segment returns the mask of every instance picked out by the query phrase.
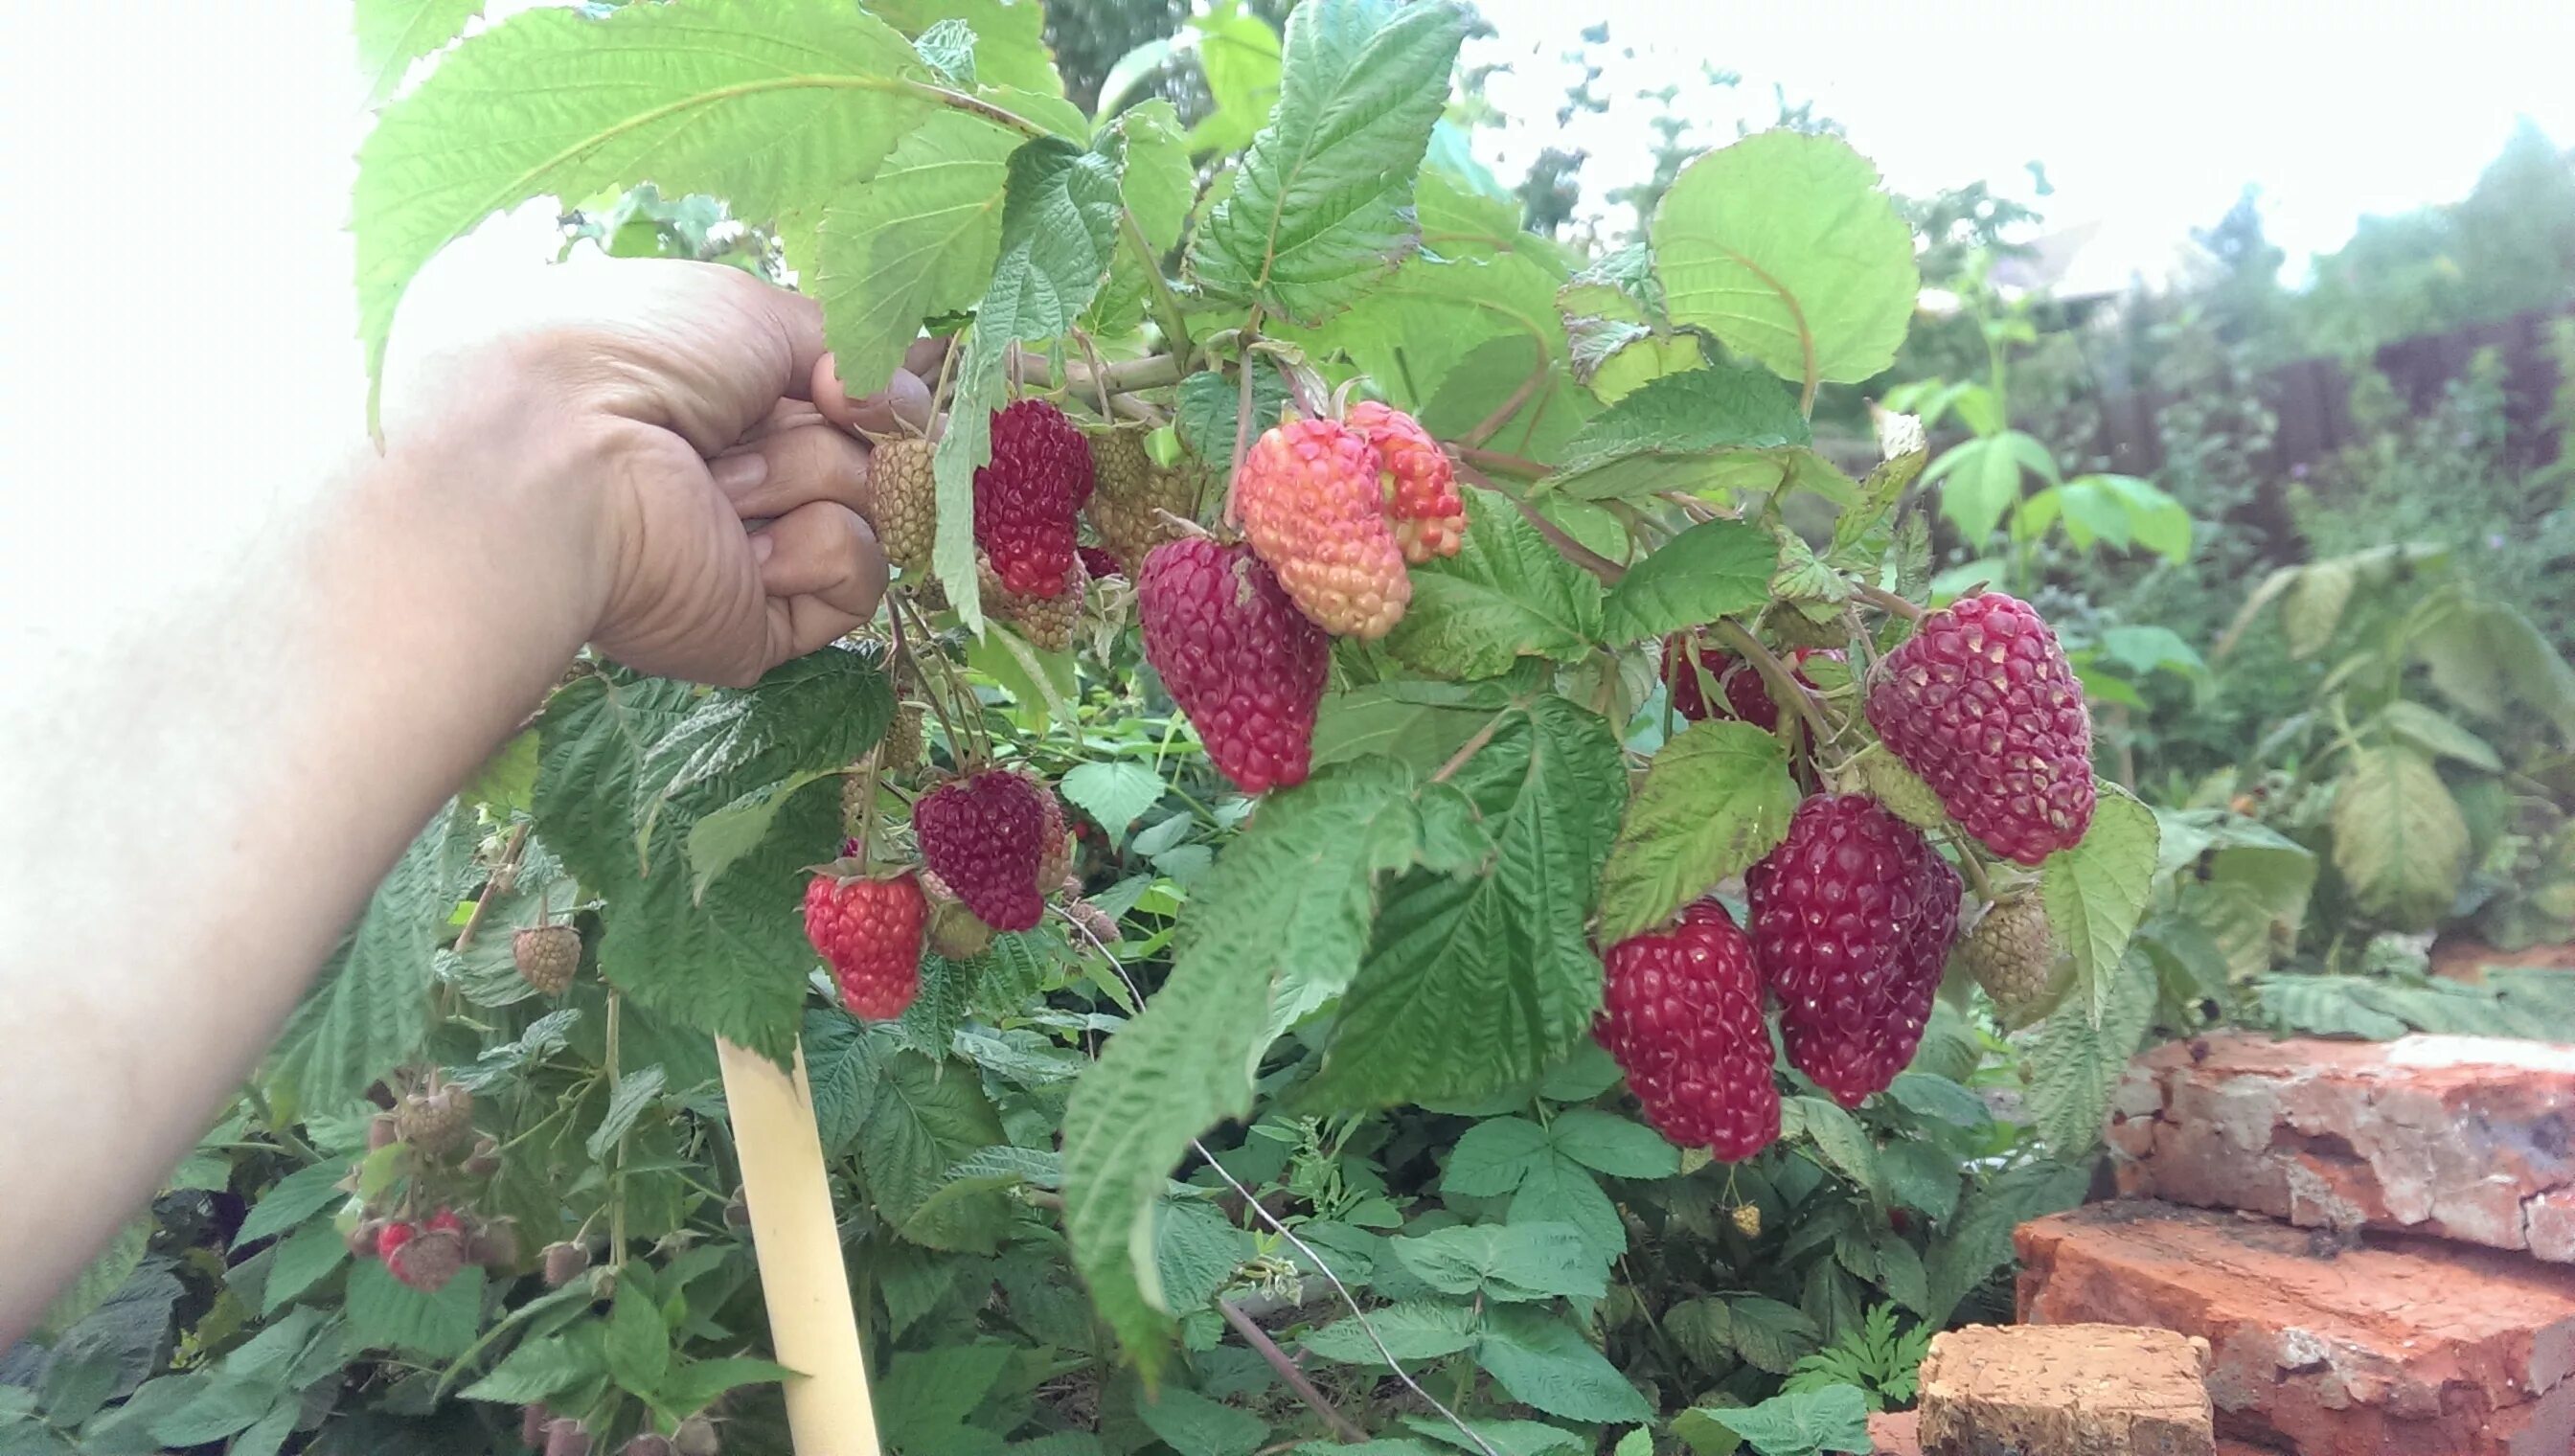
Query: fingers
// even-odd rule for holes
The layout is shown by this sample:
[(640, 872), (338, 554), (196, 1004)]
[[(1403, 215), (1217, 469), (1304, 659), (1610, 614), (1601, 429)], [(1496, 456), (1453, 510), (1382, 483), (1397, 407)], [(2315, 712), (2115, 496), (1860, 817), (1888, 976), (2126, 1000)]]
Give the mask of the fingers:
[(767, 604), (767, 658), (772, 665), (815, 651), (870, 620), (888, 585), (888, 566), (872, 532), (857, 514), (835, 501), (813, 501), (786, 513), (751, 539)]
[(828, 354), (816, 364), (809, 394), (815, 406), (836, 425), (881, 436), (902, 429), (918, 434), (928, 429), (932, 406), (931, 389), (922, 376), (906, 368), (896, 368), (886, 386), (875, 394), (854, 399), (847, 394), (838, 375), (836, 363)]
[(832, 502), (873, 521), (873, 494), (870, 484), (868, 446), (818, 420), (766, 433), (710, 463), (710, 473), (740, 518), (780, 517), (812, 502)]

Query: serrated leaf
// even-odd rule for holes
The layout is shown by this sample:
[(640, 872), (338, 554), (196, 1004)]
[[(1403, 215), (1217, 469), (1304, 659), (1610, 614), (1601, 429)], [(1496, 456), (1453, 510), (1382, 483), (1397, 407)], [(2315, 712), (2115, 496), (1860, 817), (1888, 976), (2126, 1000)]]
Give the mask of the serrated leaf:
[(1916, 1139), (1895, 1139), (1879, 1149), (1877, 1161), (1893, 1202), (1936, 1219), (1946, 1219), (1955, 1209), (1959, 1193), (1959, 1176), (1956, 1156), (1935, 1143)]
[(1477, 1351), (1477, 1361), (1515, 1401), (1566, 1419), (1600, 1422), (1631, 1422), (1651, 1419), (1651, 1406), (1578, 1330), (1560, 1317), (1536, 1310), (1501, 1307), (1489, 1311), (1485, 1336)]
[(904, 1050), (878, 1060), (880, 1084), (857, 1138), (867, 1195), (889, 1221), (902, 1225), (939, 1189), (949, 1168), (971, 1152), (1005, 1141), (998, 1115), (975, 1077), (958, 1067), (943, 1064), (916, 1051)]
[(289, 1231), (322, 1210), (342, 1201), (347, 1195), (340, 1185), (350, 1171), (350, 1158), (329, 1158), (304, 1166), (282, 1178), (257, 1198), (235, 1235), (232, 1246), (237, 1250), (256, 1240)]
[(1821, 1333), (1803, 1311), (1776, 1300), (1759, 1296), (1748, 1296), (1727, 1301), (1735, 1349), (1754, 1367), (1775, 1374), (1787, 1374), (1798, 1360), (1816, 1348)]
[(626, 1075), (618, 1082), (600, 1124), (587, 1139), (586, 1150), (593, 1161), (603, 1161), (633, 1127), (637, 1119), (664, 1091), (667, 1073), (657, 1064)]
[(1592, 1173), (1558, 1148), (1536, 1164), (1511, 1197), (1505, 1219), (1512, 1225), (1560, 1223), (1578, 1229), (1588, 1246), (1613, 1256), (1627, 1251), (1627, 1237), (1622, 1217)]
[(893, 1355), (883, 1383), (874, 1394), (883, 1421), (882, 1436), (886, 1445), (898, 1451), (941, 1452), (958, 1449), (964, 1421), (983, 1403), (1011, 1362), (1013, 1348), (999, 1343), (975, 1343)]
[(1550, 1132), (1535, 1123), (1519, 1117), (1482, 1118), (1458, 1138), (1441, 1173), (1441, 1187), (1445, 1192), (1475, 1196), (1496, 1196), (1513, 1191), (1533, 1168), (1550, 1156)]
[(485, 1271), (470, 1264), (433, 1294), (399, 1283), (380, 1260), (354, 1262), (346, 1286), (345, 1309), (357, 1341), (365, 1347), (406, 1350), (437, 1360), (455, 1359), (471, 1345), (479, 1325)]
[(2103, 979), (2106, 995), (2096, 1019), (2088, 1006), (2070, 1000), (2040, 1024), (2027, 1049), (2028, 1103), (2039, 1136), (2059, 1158), (2071, 1160), (2085, 1153), (2099, 1139), (2112, 1092), (2153, 1018), (2158, 989), (2151, 964), (2140, 951), (2123, 958)]
[(1344, 303), (1419, 243), (1410, 214), (1414, 175), (1447, 96), (1449, 72), (1465, 27), (1458, 12), (1445, 4), (1388, 5), (1381, 0), (1311, 0), (1290, 12), (1283, 44), (1279, 101), (1240, 164), (1232, 193), (1212, 210), (1191, 249), (1190, 266), (1202, 289), (1213, 298), (1258, 303), (1280, 318), (1310, 324)]
[(2428, 758), (2408, 746), (2363, 748), (2352, 756), (2336, 789), (2332, 807), (2333, 863), (2362, 911), (2385, 919), (2400, 929), (2428, 929), (2451, 904), (2466, 866), (2470, 835), (2456, 800)]
[(1834, 522), (1831, 550), (1837, 554), (1854, 548), (1887, 516), (1908, 486), (1922, 475), (1929, 459), (1927, 448), (1917, 445), (1878, 464), (1861, 483), (1859, 503), (1844, 509)]
[(833, 649), (810, 654), (779, 665), (748, 690), (710, 694), (646, 747), (637, 778), (636, 812), (638, 843), (646, 843), (659, 816), (679, 804), (703, 813), (802, 771), (815, 773), (842, 768), (872, 748), (893, 719), (891, 688), (875, 660), (861, 652)]
[(1879, 187), (1875, 168), (1838, 138), (1782, 130), (1758, 134), (1706, 154), (1682, 170), (1657, 206), (1650, 234), (1668, 316), (1677, 324), (1703, 326), (1724, 343), (1792, 382), (1858, 383), (1887, 368), (1909, 325), (1919, 284), (1910, 230)]
[(1548, 1126), (1549, 1139), (1562, 1154), (1585, 1166), (1614, 1178), (1645, 1179), (1672, 1177), (1678, 1170), (1678, 1151), (1648, 1127), (1598, 1108), (1572, 1108), (1559, 1113)]
[(1823, 1161), (1869, 1194), (1872, 1199), (1883, 1200), (1886, 1190), (1877, 1166), (1876, 1149), (1867, 1132), (1848, 1111), (1827, 1099), (1794, 1095), (1783, 1100), (1781, 1137), (1786, 1138), (1802, 1133), (1812, 1140)]
[(1101, 133), (1096, 145), (1119, 166), (1122, 199), (1146, 242), (1143, 255), (1133, 246), (1121, 246), (1113, 256), (1110, 275), (1093, 304), (1089, 317), (1095, 332), (1112, 335), (1133, 332), (1145, 316), (1147, 291), (1164, 255), (1179, 243), (1195, 198), (1195, 173), (1176, 110), (1170, 101), (1155, 97), (1127, 111)]
[(1811, 444), (1811, 429), (1791, 396), (1759, 369), (1719, 366), (1666, 375), (1639, 387), (1590, 422), (1566, 446), (1562, 478), (1576, 477), (1618, 460), (1639, 455), (1686, 457), (1727, 450), (1766, 450)]
[(1749, 866), (1783, 839), (1798, 796), (1780, 739), (1750, 724), (1712, 720), (1690, 725), (1654, 755), (1622, 821), (1601, 878), (1602, 937), (1609, 943), (1658, 926), (1721, 879)]
[(825, 207), (819, 229), (813, 292), (824, 308), (827, 338), (841, 383), (855, 397), (883, 389), (927, 317), (969, 308), (985, 293), (999, 252), (1008, 160), (1021, 136), (969, 115), (936, 116), (900, 142), (868, 185), (850, 190)]
[(2380, 724), (2391, 733), (2427, 753), (2450, 758), (2490, 772), (2504, 772), (2503, 762), (2490, 743), (2436, 711), (2412, 701), (2400, 700), (2390, 703), (2380, 714)]
[(2041, 864), (2041, 889), (2052, 939), (2073, 960), (2079, 991), (2074, 1001), (2097, 1027), (2107, 1012), (2112, 968), (2118, 966), (2142, 911), (2158, 858), (2159, 826), (2154, 813), (2122, 789), (2104, 780), (2098, 786), (2094, 816), (2080, 843), (2050, 854)]
[(1663, 1328), (1685, 1356), (1710, 1375), (1722, 1373), (1735, 1363), (1731, 1313), (1723, 1300), (1710, 1296), (1698, 1296), (1676, 1303), (1665, 1311), (1661, 1321)]
[[(1191, 452), (1222, 470), (1231, 470), (1242, 411), (1240, 376), (1231, 381), (1221, 374), (1204, 371), (1187, 376), (1179, 386), (1174, 423)], [(1276, 361), (1265, 358), (1253, 367), (1253, 421), (1244, 437), (1245, 447), (1278, 422), (1292, 397)]]
[(1413, 601), (1383, 645), (1397, 658), (1425, 673), (1454, 680), (1499, 677), (1524, 655), (1565, 663), (1582, 657), (1601, 635), (1602, 591), (1597, 581), (1567, 561), (1498, 494), (1469, 487), (1463, 490), (1468, 527), (1457, 557), (1427, 563), (1411, 571)]
[(747, 1385), (775, 1383), (794, 1378), (798, 1372), (774, 1362), (744, 1356), (690, 1362), (667, 1374), (656, 1393), (658, 1406), (667, 1413), (696, 1413), (730, 1391)]
[(1712, 520), (1693, 526), (1626, 571), (1604, 603), (1602, 637), (1611, 644), (1635, 642), (1753, 610), (1768, 601), (1768, 583), (1778, 564), (1778, 545), (1757, 526), (1732, 520)]
[[(1533, 1421), (1465, 1418), (1463, 1422), (1473, 1433), (1471, 1437), (1443, 1418), (1424, 1416), (1406, 1416), (1403, 1423), (1421, 1437), (1480, 1456), (1488, 1449), (1507, 1452), (1517, 1456), (1550, 1456), (1557, 1451), (1579, 1456), (1593, 1449), (1590, 1439)], [(1625, 1440), (1611, 1456), (1651, 1456), (1649, 1446), (1631, 1446)], [(1638, 1427), (1630, 1436), (1643, 1434), (1644, 1428)], [(1338, 1451), (1350, 1448), (1334, 1447), (1328, 1449)]]
[(1319, 707), (1311, 759), (1316, 766), (1376, 753), (1396, 758), (1426, 777), (1508, 705), (1512, 694), (1501, 684), (1489, 681), (1461, 684), (1400, 678), (1327, 696)]
[(1427, 868), (1404, 875), (1386, 891), (1363, 963), (1350, 981), (1318, 1071), (1304, 1093), (1314, 1104), (1346, 1107), (1461, 1096), (1537, 1076), (1585, 1032), (1601, 998), (1601, 969), (1584, 928), (1624, 791), (1623, 762), (1605, 722), (1550, 695), (1520, 710), (1448, 780), (1475, 804), (1494, 840), (1490, 872), (1467, 878)]
[(1443, 1293), (1518, 1302), (1558, 1297), (1595, 1298), (1604, 1292), (1608, 1258), (1573, 1225), (1535, 1222), (1498, 1225), (1454, 1225), (1416, 1236), (1398, 1236), (1388, 1240), (1389, 1251), (1414, 1276)]
[(1867, 1428), (1868, 1404), (1857, 1386), (1837, 1383), (1818, 1390), (1778, 1395), (1749, 1408), (1697, 1407), (1696, 1412), (1736, 1433), (1764, 1456), (1808, 1456), (1821, 1452), (1865, 1453), (1873, 1449)]
[(2527, 617), (2507, 604), (2473, 601), (2443, 614), (2411, 637), (2408, 650), (2425, 666), (2436, 689), (2466, 711), (2487, 721), (2509, 723), (2516, 709), (2527, 710), (2552, 722), (2563, 734), (2575, 735), (2575, 671)]
[(1233, 153), (1250, 145), (1279, 96), (1282, 77), (1282, 39), (1270, 23), (1235, 0), (1217, 0), (1208, 14), (1190, 21), (1199, 34), (1197, 48), (1213, 104), (1212, 113), (1195, 126), (1188, 140), (1194, 153)]
[(1101, 760), (1080, 764), (1065, 774), (1058, 784), (1063, 796), (1116, 835), (1160, 802), (1168, 786), (1160, 776), (1144, 764), (1121, 760)]
[[(1469, 1348), (1477, 1338), (1478, 1318), (1474, 1311), (1461, 1305), (1427, 1299), (1393, 1304), (1367, 1312), (1366, 1321), (1396, 1360), (1405, 1362), (1435, 1359)], [(1302, 1335), (1301, 1348), (1318, 1358), (1347, 1364), (1382, 1365), (1383, 1358), (1356, 1316), (1349, 1316)]]
[(606, 1373), (606, 1367), (595, 1346), (558, 1334), (524, 1340), (483, 1378), (461, 1391), (462, 1398), (512, 1404), (539, 1402), (578, 1383)]
[(1270, 1437), (1270, 1425), (1249, 1412), (1219, 1403), (1182, 1386), (1168, 1385), (1137, 1403), (1136, 1414), (1151, 1431), (1180, 1456), (1249, 1456)]
[(875, 0), (867, 8), (908, 35), (922, 36), (946, 20), (961, 22), (970, 28), (974, 42), (974, 74), (986, 84), (1053, 97), (1063, 96), (1063, 84), (1044, 38), (1044, 10), (1029, 0)]
[(619, 1283), (607, 1323), (602, 1348), (610, 1373), (624, 1389), (649, 1395), (656, 1392), (672, 1358), (671, 1332), (656, 1304), (631, 1279)]
[(2083, 1199), (2089, 1179), (2089, 1165), (2040, 1161), (2020, 1164), (1995, 1175), (1966, 1198), (1956, 1218), (1945, 1226), (1946, 1237), (1934, 1244), (1927, 1270), (1931, 1308), (1924, 1315), (1933, 1327), (1944, 1325), (1958, 1300), (2012, 1256), (2012, 1231), (2020, 1222), (2073, 1206)]
[(1410, 862), (1416, 835), (1411, 773), (1389, 759), (1369, 758), (1319, 769), (1305, 784), (1268, 795), (1257, 817), (1198, 884), (1175, 946), (1174, 970), (1146, 1009), (1114, 1037), (1071, 1094), (1064, 1121), (1067, 1241), (1104, 1317), (1149, 1369), (1158, 1358), (1165, 1321), (1159, 1277), (1149, 1262), (1152, 1211), (1167, 1174), (1200, 1130), (1252, 1107), (1254, 1074), (1287, 1005), (1317, 1006), (1348, 982), (1364, 949), (1376, 874)]
[(453, 801), (441, 808), (379, 884), (357, 924), (328, 962), (270, 1051), (267, 1079), (304, 1109), (336, 1106), (417, 1053), (429, 1035), (434, 953), (456, 903), (464, 860), (474, 844), (473, 826)]
[(355, 0), (353, 15), (360, 68), (367, 82), (366, 106), (380, 106), (398, 87), (413, 62), (450, 42), (484, 9), (483, 0)]
[(668, 195), (703, 193), (729, 198), (738, 216), (767, 218), (832, 197), (847, 182), (866, 177), (931, 106), (904, 83), (921, 65), (904, 37), (862, 9), (830, 0), (705, 0), (682, 7), (635, 4), (596, 19), (578, 10), (544, 9), (522, 13), (459, 46), (409, 96), (387, 110), (361, 149), (354, 205), (361, 326), (371, 376), (378, 375), (395, 308), (414, 275), (439, 249), (503, 208), (537, 196), (581, 197), (650, 179)]

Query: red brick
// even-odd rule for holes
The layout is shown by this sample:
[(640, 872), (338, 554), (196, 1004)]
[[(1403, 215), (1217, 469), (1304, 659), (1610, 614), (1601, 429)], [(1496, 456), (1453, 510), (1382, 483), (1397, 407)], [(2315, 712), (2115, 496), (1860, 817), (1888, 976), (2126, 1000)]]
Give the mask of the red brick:
[(2302, 1226), (2414, 1232), (2575, 1263), (2575, 1047), (2497, 1038), (2422, 1036), (2368, 1043), (2226, 1035), (2156, 1048), (2133, 1062), (2113, 1102), (2109, 1138), (2122, 1194), (2269, 1214)]
[(2215, 1456), (2210, 1398), (2203, 1383), (2211, 1353), (2208, 1341), (2159, 1328), (2097, 1323), (2047, 1323), (2003, 1327), (1971, 1325), (1934, 1335), (1919, 1374), (1920, 1440), (1928, 1456), (1983, 1456), (1987, 1452), (2079, 1452), (2091, 1456)]
[(2257, 1218), (2138, 1201), (2097, 1204), (2024, 1224), (2017, 1231), (2020, 1318), (2035, 1323), (2102, 1322), (2150, 1325), (2207, 1338), (2214, 1354), (2207, 1382), (2222, 1434), (2288, 1446), (2304, 1456), (2566, 1456), (2575, 1431), (2575, 1270), (2502, 1253), (2413, 1237), (2342, 1250), (2335, 1239)]
[(1876, 1413), (1869, 1416), (1867, 1429), (1873, 1456), (1924, 1456), (1917, 1437), (1918, 1416), (1914, 1411)]

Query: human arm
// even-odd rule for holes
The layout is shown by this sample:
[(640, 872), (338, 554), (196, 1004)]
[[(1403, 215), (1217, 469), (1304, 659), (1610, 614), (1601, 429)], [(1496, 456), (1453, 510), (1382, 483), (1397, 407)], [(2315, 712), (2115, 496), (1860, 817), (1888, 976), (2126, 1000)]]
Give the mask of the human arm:
[(710, 264), (631, 262), (549, 271), (522, 296), (464, 306), (427, 285), (421, 313), (406, 312), (387, 379), (383, 453), (355, 444), (327, 489), (294, 494), (261, 533), (242, 538), (216, 592), (164, 604), (0, 728), (16, 772), (55, 787), (0, 827), (1, 923), (13, 946), (0, 971), (0, 1347), (160, 1181), (247, 1072), (370, 889), (432, 810), (523, 721), (584, 641), (647, 672), (735, 685), (835, 639), (873, 613), (886, 573), (869, 531), (865, 446), (809, 404), (846, 419), (811, 302)]

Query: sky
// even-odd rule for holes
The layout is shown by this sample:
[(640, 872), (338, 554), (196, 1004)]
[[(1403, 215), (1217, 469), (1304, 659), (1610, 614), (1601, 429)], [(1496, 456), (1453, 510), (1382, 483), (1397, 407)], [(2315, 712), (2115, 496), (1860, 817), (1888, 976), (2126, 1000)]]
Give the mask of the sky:
[[(1543, 147), (1586, 149), (1583, 213), (1605, 212), (1623, 230), (1633, 213), (1601, 202), (1604, 193), (1651, 175), (1655, 105), (1634, 93), (1677, 83), (1694, 138), (1712, 145), (1732, 138), (1737, 117), (1761, 126), (1777, 115), (1772, 86), (1839, 123), (1895, 189), (1916, 195), (1980, 180), (2044, 210), (2049, 228), (2100, 224), (2075, 283), (2123, 284), (2132, 270), (2159, 281), (2193, 228), (2213, 225), (2248, 183), (2261, 186), (2267, 228), (2298, 279), (2310, 254), (2337, 249), (2363, 217), (2462, 197), (2525, 115), (2563, 147), (2575, 147), (2575, 3), (2313, 4), (2271, 0), (2201, 3), (1922, 4), (1743, 3), (1739, 0), (1474, 0), (1499, 35), (1468, 42), (1467, 64), (1507, 64), (1483, 89), (1509, 125), (1477, 133), (1477, 156), (1512, 184)], [(1563, 59), (1587, 25), (1608, 25), (1596, 90), (1612, 107), (1559, 128), (1553, 115), (1581, 67)], [(2035, 200), (2025, 163), (2042, 162), (2055, 195)], [(1743, 75), (1731, 92), (1705, 83), (1701, 63)]]

